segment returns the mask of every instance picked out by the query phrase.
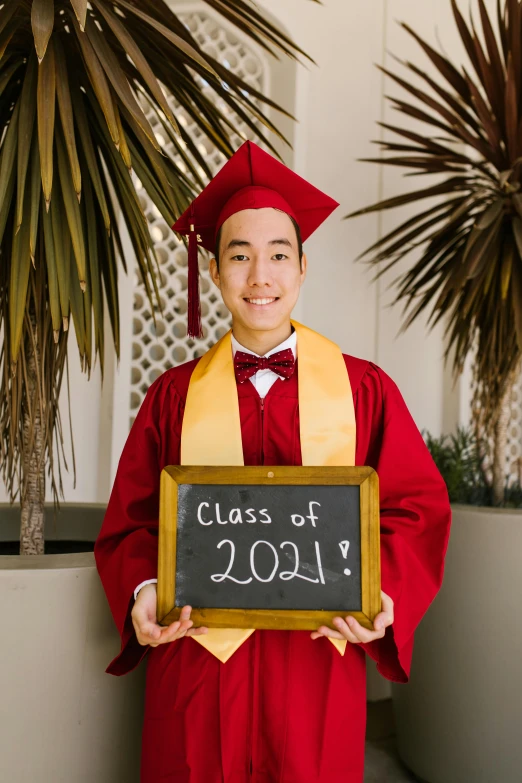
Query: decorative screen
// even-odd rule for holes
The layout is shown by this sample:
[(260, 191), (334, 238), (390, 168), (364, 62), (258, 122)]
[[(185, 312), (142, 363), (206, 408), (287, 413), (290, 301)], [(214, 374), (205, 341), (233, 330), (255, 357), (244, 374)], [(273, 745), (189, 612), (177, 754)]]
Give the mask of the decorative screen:
[(508, 440), (506, 458), (506, 475), (509, 485), (517, 481), (522, 483), (522, 375), (513, 390), (511, 401), (511, 416), (508, 431)]
[[(230, 316), (210, 278), (208, 271), (208, 257), (204, 250), (200, 255), (200, 283), (203, 338), (198, 340), (188, 339), (186, 331), (187, 289), (187, 253), (148, 196), (136, 177), (136, 187), (144, 211), (148, 219), (160, 266), (161, 274), (158, 285), (164, 315), (157, 312), (155, 326), (145, 290), (138, 272), (134, 281), (130, 416), (131, 425), (150, 384), (166, 370), (204, 354), (230, 327)], [(179, 15), (201, 47), (224, 65), (258, 90), (264, 92), (267, 86), (266, 65), (244, 40), (220, 25), (220, 20), (202, 9)], [(172, 98), (170, 102), (178, 122), (185, 127), (197, 144), (214, 175), (225, 162), (225, 158), (182, 110)], [(149, 114), (148, 119), (157, 131), (158, 141), (177, 162), (179, 166), (183, 165), (172, 146), (162, 133), (161, 125), (153, 115)], [(233, 141), (234, 147), (238, 147), (243, 140), (254, 138), (249, 128), (236, 117), (235, 121), (240, 133)], [(208, 91), (224, 112), (229, 109)]]

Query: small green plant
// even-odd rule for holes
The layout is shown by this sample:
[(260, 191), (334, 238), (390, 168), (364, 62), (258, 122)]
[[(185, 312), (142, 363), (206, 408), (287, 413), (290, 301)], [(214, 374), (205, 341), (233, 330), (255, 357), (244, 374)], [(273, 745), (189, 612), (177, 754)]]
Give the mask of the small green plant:
[(492, 506), (497, 505), (507, 508), (522, 508), (522, 487), (519, 481), (505, 486), (503, 502), (495, 505), (492, 484), (487, 471), (488, 443), (476, 436), (472, 428), (458, 427), (455, 434), (442, 436), (437, 438), (424, 430), (423, 435), (429, 451), (447, 486), (450, 502), (455, 503), (482, 506)]

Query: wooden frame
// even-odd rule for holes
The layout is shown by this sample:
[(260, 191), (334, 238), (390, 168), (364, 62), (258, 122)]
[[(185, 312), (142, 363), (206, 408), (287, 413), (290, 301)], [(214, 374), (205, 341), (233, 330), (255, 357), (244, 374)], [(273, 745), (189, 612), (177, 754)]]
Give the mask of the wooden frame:
[(352, 615), (366, 628), (373, 629), (373, 620), (381, 610), (380, 562), (380, 523), (378, 475), (369, 467), (242, 466), (238, 467), (166, 466), (161, 474), (160, 494), (158, 581), (158, 597), (157, 614), (160, 624), (167, 625), (180, 618), (181, 607), (175, 607), (176, 547), (176, 531), (178, 486), (183, 484), (260, 485), (360, 485), (361, 582), (362, 611), (320, 611), (210, 608), (204, 609), (193, 607), (191, 617), (195, 626), (205, 625), (209, 627), (302, 630), (315, 630), (321, 625), (331, 625), (334, 617)]

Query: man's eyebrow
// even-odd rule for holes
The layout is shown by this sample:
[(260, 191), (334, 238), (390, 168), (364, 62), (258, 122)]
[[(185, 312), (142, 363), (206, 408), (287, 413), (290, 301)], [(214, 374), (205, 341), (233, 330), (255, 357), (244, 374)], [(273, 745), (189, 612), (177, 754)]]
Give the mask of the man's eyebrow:
[(238, 247), (249, 246), (250, 248), (251, 244), (248, 241), (239, 239), (232, 239), (228, 244), (226, 248), (226, 250), (227, 250), (233, 247)]
[(289, 239), (285, 238), (278, 238), (280, 239), (275, 239), (270, 241), (268, 244), (271, 245), (281, 244), (285, 245), (289, 247), (293, 247)]
[[(235, 247), (251, 247), (251, 243), (246, 240), (238, 239), (233, 239), (227, 244), (226, 250)], [(286, 238), (279, 238), (268, 241), (268, 245), (272, 246), (280, 244), (292, 247), (290, 240)]]

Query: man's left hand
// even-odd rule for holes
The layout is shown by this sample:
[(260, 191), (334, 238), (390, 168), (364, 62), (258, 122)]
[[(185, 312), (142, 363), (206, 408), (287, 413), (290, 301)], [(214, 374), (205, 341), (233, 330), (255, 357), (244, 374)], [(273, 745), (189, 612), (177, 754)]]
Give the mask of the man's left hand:
[(352, 616), (334, 618), (333, 624), (337, 630), (333, 630), (326, 626), (321, 626), (315, 631), (311, 633), (311, 638), (316, 639), (324, 636), (341, 640), (345, 639), (351, 643), (355, 644), (362, 643), (367, 643), (384, 637), (386, 628), (394, 622), (394, 603), (393, 599), (381, 590), (382, 602), (382, 611), (375, 617), (373, 626), (374, 630), (367, 629), (360, 625), (358, 621)]

